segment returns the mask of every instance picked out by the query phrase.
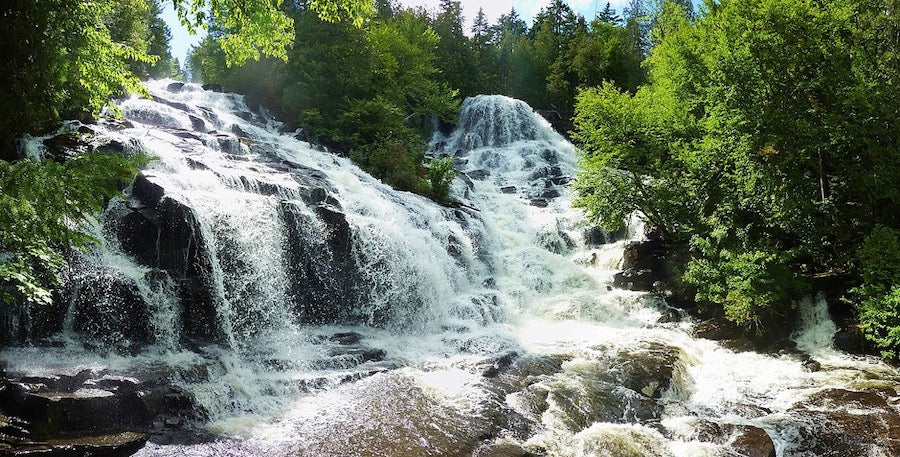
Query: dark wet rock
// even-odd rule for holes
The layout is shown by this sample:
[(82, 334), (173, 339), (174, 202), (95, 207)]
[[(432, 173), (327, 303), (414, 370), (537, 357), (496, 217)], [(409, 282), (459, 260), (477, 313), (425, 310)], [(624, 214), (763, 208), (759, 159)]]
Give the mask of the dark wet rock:
[(677, 309), (673, 308), (666, 308), (662, 313), (660, 317), (657, 321), (657, 323), (672, 323), (681, 321), (683, 317), (681, 313)]
[(656, 282), (656, 276), (652, 270), (641, 270), (629, 269), (615, 274), (613, 278), (613, 286), (619, 288), (634, 291), (652, 291), (654, 282)]
[(517, 189), (515, 186), (505, 186), (500, 189), (502, 193), (507, 194), (511, 194), (516, 193)]
[(134, 128), (134, 125), (131, 121), (118, 119), (104, 118), (99, 121), (99, 124), (108, 129), (114, 131), (119, 131)]
[(550, 178), (554, 178), (563, 176), (562, 169), (558, 166), (543, 166), (532, 172), (529, 176), (529, 180), (533, 182), (539, 182), (548, 180)]
[[(88, 275), (77, 274), (72, 280), (68, 281), (63, 293), (65, 302), (73, 311), (73, 330), (105, 345), (121, 348), (131, 344), (148, 342), (152, 331), (149, 327), (150, 312), (135, 282), (110, 270), (105, 272), (92, 272)], [(86, 268), (75, 264), (75, 269)]]
[(623, 224), (623, 227), (615, 231), (610, 232), (599, 226), (591, 226), (584, 229), (582, 235), (585, 243), (589, 246), (597, 246), (621, 240), (627, 235), (627, 231)]
[(115, 154), (126, 156), (130, 156), (133, 151), (137, 149), (134, 145), (124, 143), (117, 140), (109, 140), (95, 146), (94, 145), (93, 151), (98, 153)]
[(623, 269), (650, 270), (661, 271), (664, 269), (663, 260), (665, 253), (665, 246), (660, 240), (648, 240), (647, 241), (631, 242), (626, 245), (623, 252)]
[(313, 187), (307, 191), (306, 196), (306, 201), (311, 204), (320, 204), (325, 203), (329, 195), (329, 191), (321, 187)]
[(328, 338), (332, 341), (342, 345), (352, 345), (357, 344), (361, 341), (363, 337), (361, 334), (354, 332), (346, 332), (342, 333), (337, 333)]
[(519, 354), (515, 352), (510, 352), (505, 354), (495, 357), (488, 361), (487, 367), (483, 369), (482, 374), (484, 377), (489, 378), (495, 377), (504, 371), (508, 370), (516, 359), (518, 358)]
[(205, 164), (199, 161), (189, 157), (185, 158), (185, 159), (190, 168), (196, 170), (210, 170), (210, 168)]
[(865, 337), (864, 333), (858, 325), (850, 325), (843, 329), (839, 330), (835, 335), (833, 340), (834, 348), (852, 354), (866, 354), (873, 353), (872, 345)]
[[(172, 375), (181, 376), (168, 370), (135, 373), (135, 378), (110, 375), (101, 370), (83, 370), (77, 373), (65, 373), (13, 376), (0, 381), (0, 408), (6, 416), (0, 416), (0, 454), (5, 456), (4, 450), (16, 449), (16, 455), (63, 455), (84, 456), (129, 455), (137, 450), (147, 438), (146, 433), (152, 433), (156, 439), (174, 440), (181, 435), (197, 435), (194, 419), (206, 417), (192, 396), (180, 388), (169, 384), (168, 377)], [(112, 435), (131, 436), (126, 440)], [(125, 448), (131, 452), (119, 454)], [(130, 447), (128, 443), (135, 443), (136, 447)]]
[(199, 141), (204, 140), (200, 136), (193, 132), (187, 130), (179, 129), (174, 129), (169, 131), (169, 133), (176, 137), (184, 139)]
[(215, 84), (209, 83), (211, 84), (205, 84), (201, 86), (204, 90), (208, 91), (217, 92), (224, 92), (223, 87), (219, 84)]
[(151, 96), (154, 102), (166, 105), (180, 111), (189, 112), (190, 108), (186, 104), (179, 102), (173, 101), (156, 96)]
[(150, 423), (150, 416), (141, 399), (134, 390), (124, 391), (118, 393), (96, 389), (80, 389), (73, 392), (53, 392), (32, 384), (16, 383), (7, 381), (0, 393), (0, 403), (5, 414), (16, 417), (28, 423), (28, 434), (31, 439), (46, 440), (83, 436), (99, 432), (114, 433), (147, 428)]
[(530, 201), (530, 205), (535, 207), (544, 208), (548, 206), (549, 202), (545, 199), (539, 198), (535, 198)]
[(713, 340), (729, 340), (738, 339), (743, 337), (743, 332), (741, 328), (725, 318), (714, 318), (699, 323), (694, 326), (692, 332), (695, 337)]
[(552, 231), (544, 231), (537, 234), (536, 244), (550, 252), (561, 255), (568, 255), (575, 248), (576, 244), (568, 234), (561, 230), (554, 230)]
[(486, 170), (475, 170), (465, 173), (466, 176), (474, 180), (483, 180), (490, 176), (490, 172)]
[(161, 270), (177, 283), (182, 312), (181, 318), (183, 335), (188, 338), (196, 338), (206, 340), (218, 340), (221, 336), (216, 324), (215, 298), (212, 289), (212, 269), (201, 227), (193, 211), (186, 205), (166, 195), (164, 189), (140, 174), (132, 187), (132, 198), (127, 207), (122, 209), (114, 226), (123, 250), (145, 266)]
[(233, 124), (231, 128), (231, 132), (241, 138), (249, 138), (250, 136), (245, 130), (238, 125), (237, 124)]
[(748, 457), (776, 457), (776, 448), (771, 438), (767, 432), (760, 428), (752, 426), (741, 426), (738, 431), (737, 435), (732, 443), (733, 448), (740, 453), (740, 455)]
[(116, 457), (126, 457), (132, 455), (144, 447), (150, 435), (142, 433), (125, 432), (108, 435), (86, 436), (74, 438), (50, 440), (39, 442), (24, 440), (11, 443), (5, 442), (0, 437), (0, 454), (14, 456), (81, 457), (89, 456)]
[(188, 115), (192, 125), (192, 127), (195, 131), (202, 132), (207, 132), (206, 122), (201, 118), (194, 115)]
[(185, 84), (186, 83), (180, 82), (174, 82), (167, 85), (166, 90), (170, 92), (179, 92), (184, 88)]
[(665, 391), (671, 387), (675, 381), (676, 371), (680, 369), (678, 363), (681, 353), (679, 349), (658, 344), (651, 344), (641, 350), (620, 355), (621, 360), (617, 362), (616, 370), (621, 383), (626, 387), (653, 399), (659, 399)]
[(569, 139), (569, 132), (574, 130), (574, 124), (572, 121), (570, 116), (566, 115), (559, 111), (553, 110), (535, 110), (535, 112), (548, 121), (554, 130), (565, 137)]
[[(347, 323), (351, 321), (349, 304), (358, 303), (361, 293), (363, 276), (354, 274), (358, 267), (353, 256), (352, 229), (344, 214), (334, 205), (324, 203), (313, 207), (314, 214), (310, 216), (308, 207), (294, 202), (282, 202), (280, 212), (288, 230), (288, 257), (295, 308), (301, 321), (316, 324)], [(336, 271), (347, 272), (339, 275), (332, 273)]]
[(822, 367), (820, 363), (814, 360), (808, 360), (802, 363), (802, 365), (805, 371), (810, 372), (816, 372), (820, 371)]
[(550, 199), (558, 197), (562, 194), (556, 189), (550, 188), (552, 189), (547, 189), (541, 192), (539, 196), (541, 198)]
[(794, 450), (799, 454), (805, 452), (811, 455), (830, 457), (865, 455), (900, 455), (900, 415), (888, 400), (898, 393), (892, 388), (852, 391), (841, 389), (827, 389), (796, 405), (790, 410), (790, 414), (798, 418), (798, 422), (805, 425), (799, 430), (802, 437), (799, 449)]
[(239, 155), (243, 154), (242, 144), (239, 138), (232, 135), (222, 134), (217, 134), (215, 137), (216, 142), (215, 144), (221, 152), (231, 155)]
[(165, 194), (164, 188), (150, 181), (143, 173), (139, 173), (132, 186), (132, 195), (142, 202), (145, 205), (151, 207), (156, 206), (162, 199)]
[(57, 162), (61, 163), (72, 157), (87, 151), (90, 145), (84, 138), (82, 134), (75, 132), (67, 132), (43, 140), (43, 144), (46, 148), (47, 152), (47, 157)]
[(569, 176), (559, 176), (555, 177), (551, 177), (546, 180), (550, 185), (559, 186), (568, 184), (573, 178)]

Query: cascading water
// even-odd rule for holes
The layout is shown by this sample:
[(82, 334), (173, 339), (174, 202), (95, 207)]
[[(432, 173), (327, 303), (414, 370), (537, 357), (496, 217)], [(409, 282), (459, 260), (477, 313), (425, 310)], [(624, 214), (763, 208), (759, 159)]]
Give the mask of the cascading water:
[[(835, 389), (894, 388), (900, 380), (897, 370), (870, 359), (855, 358), (827, 348), (834, 331), (822, 301), (804, 300), (798, 347), (821, 361), (822, 371), (805, 371), (798, 356), (736, 352), (690, 335), (690, 322), (661, 318), (667, 308), (661, 297), (611, 288), (626, 243), (643, 236), (639, 220), (630, 221), (625, 234), (606, 234), (586, 226), (566, 186), (576, 170), (577, 152), (525, 103), (496, 95), (466, 99), (455, 133), (435, 141), (432, 154), (451, 156), (460, 172), (452, 189), (461, 206), (444, 209), (423, 198), (386, 187), (343, 158), (315, 148), (279, 130), (281, 125), (249, 110), (240, 97), (164, 81), (150, 83), (153, 100), (133, 98), (120, 103), (130, 126), (96, 127), (97, 136), (135, 145), (157, 158), (122, 198), (113, 201), (93, 231), (102, 242), (75, 260), (62, 294), (65, 324), (48, 339), (32, 330), (37, 347), (6, 348), (1, 354), (10, 374), (82, 370), (136, 377), (159, 376), (189, 392), (200, 408), (199, 424), (227, 441), (171, 444), (152, 438), (142, 455), (484, 455), (643, 456), (732, 455), (740, 451), (742, 432), (756, 428), (771, 436), (779, 455), (830, 455), (819, 444), (822, 404)], [(872, 442), (870, 455), (888, 455), (893, 444)]]

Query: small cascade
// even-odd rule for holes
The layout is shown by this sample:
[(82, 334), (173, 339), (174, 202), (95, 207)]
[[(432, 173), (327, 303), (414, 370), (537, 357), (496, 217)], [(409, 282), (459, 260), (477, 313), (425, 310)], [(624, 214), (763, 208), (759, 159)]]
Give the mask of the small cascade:
[(799, 349), (809, 354), (815, 354), (832, 350), (834, 337), (838, 330), (829, 313), (827, 300), (823, 294), (819, 294), (815, 298), (805, 297), (799, 301), (799, 322), (798, 329), (793, 338)]

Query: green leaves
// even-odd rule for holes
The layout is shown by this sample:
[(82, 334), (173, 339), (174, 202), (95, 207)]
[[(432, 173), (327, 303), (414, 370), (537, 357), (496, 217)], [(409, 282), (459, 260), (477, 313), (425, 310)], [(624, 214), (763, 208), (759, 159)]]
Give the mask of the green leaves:
[(77, 228), (101, 210), (106, 200), (118, 194), (121, 185), (133, 179), (139, 166), (145, 165), (149, 159), (145, 156), (125, 157), (113, 154), (90, 153), (74, 157), (61, 164), (50, 160), (38, 162), (23, 160), (12, 164), (0, 160), (0, 292), (3, 300), (10, 301), (17, 297), (43, 305), (50, 301), (50, 288), (58, 283), (58, 271), (65, 264), (62, 254), (68, 250), (82, 248), (95, 240)]
[[(294, 41), (294, 23), (283, 10), (283, 0), (172, 0), (178, 14), (182, 21), (192, 32), (205, 27), (210, 21), (214, 21), (218, 29), (225, 32), (218, 39), (224, 54), (227, 66), (241, 65), (248, 60), (258, 60), (262, 57), (271, 57), (287, 61), (288, 57), (287, 49)], [(331, 22), (349, 21), (359, 28), (374, 13), (372, 0), (311, 0), (308, 7), (323, 20)]]
[(428, 165), (427, 180), (429, 187), (429, 196), (434, 200), (444, 204), (449, 203), (449, 195), (450, 185), (457, 175), (452, 158), (448, 157), (444, 157), (432, 160)]
[(886, 2), (779, 0), (731, 0), (718, 2), (693, 23), (679, 9), (666, 4), (656, 19), (655, 48), (647, 61), (651, 82), (630, 96), (609, 85), (583, 91), (577, 101), (574, 137), (586, 151), (575, 186), (579, 204), (593, 217), (609, 225), (636, 210), (669, 239), (691, 251), (684, 279), (697, 286), (700, 300), (723, 309), (729, 319), (745, 324), (788, 313), (798, 294), (807, 292), (811, 277), (858, 270), (861, 287), (855, 295), (862, 317), (879, 344), (887, 344), (895, 311), (890, 280), (900, 264), (900, 249), (895, 236), (900, 224), (896, 211), (900, 181), (896, 165), (900, 160), (900, 112), (879, 107), (900, 106), (900, 91), (886, 81), (900, 81), (900, 66), (883, 64), (894, 61), (900, 20)]

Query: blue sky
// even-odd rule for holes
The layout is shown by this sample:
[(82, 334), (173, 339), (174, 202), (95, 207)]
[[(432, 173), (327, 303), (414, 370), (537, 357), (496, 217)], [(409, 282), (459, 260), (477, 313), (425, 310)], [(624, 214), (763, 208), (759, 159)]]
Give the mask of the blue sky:
[[(461, 0), (466, 20), (470, 25), (479, 8), (483, 8), (488, 19), (492, 23), (501, 15), (507, 13), (513, 8), (524, 18), (530, 21), (540, 9), (550, 4), (551, 0)], [(172, 6), (171, 2), (162, 2), (164, 7), (163, 17), (171, 29), (172, 33), (172, 54), (183, 64), (190, 47), (200, 41), (202, 35), (191, 36), (178, 20)], [(595, 0), (568, 0), (567, 3), (576, 11), (588, 18), (592, 18), (595, 13), (595, 8), (602, 10), (607, 1)], [(401, 4), (407, 6), (423, 6), (432, 11), (436, 11), (440, 0), (400, 0)], [(627, 0), (615, 0), (609, 2), (620, 14)]]

